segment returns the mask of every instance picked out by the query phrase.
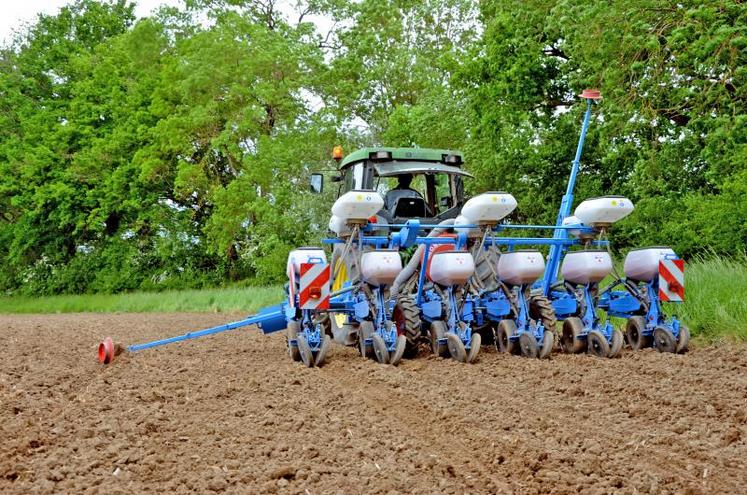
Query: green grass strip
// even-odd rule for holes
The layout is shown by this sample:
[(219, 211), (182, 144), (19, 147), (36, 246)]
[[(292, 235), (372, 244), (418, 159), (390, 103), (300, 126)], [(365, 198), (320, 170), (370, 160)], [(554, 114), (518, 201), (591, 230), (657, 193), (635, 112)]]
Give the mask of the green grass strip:
[(100, 313), (133, 312), (254, 312), (262, 308), (276, 304), (283, 300), (283, 291), (281, 286), (264, 287), (228, 288), (214, 289), (154, 292), (139, 292), (119, 294), (65, 295), (36, 298), (28, 297), (10, 297), (0, 298), (0, 313), (65, 313), (88, 312)]

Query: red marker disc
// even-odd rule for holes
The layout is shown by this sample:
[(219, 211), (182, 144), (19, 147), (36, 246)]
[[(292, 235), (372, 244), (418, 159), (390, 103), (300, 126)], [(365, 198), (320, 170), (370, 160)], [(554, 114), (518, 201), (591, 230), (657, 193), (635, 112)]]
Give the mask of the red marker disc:
[(583, 93), (579, 95), (578, 96), (582, 98), (587, 99), (597, 100), (602, 99), (601, 93), (599, 90), (593, 89), (585, 89), (581, 92)]
[(104, 364), (109, 364), (113, 360), (114, 356), (114, 345), (111, 337), (106, 337), (103, 342), (99, 343), (98, 354), (98, 361)]

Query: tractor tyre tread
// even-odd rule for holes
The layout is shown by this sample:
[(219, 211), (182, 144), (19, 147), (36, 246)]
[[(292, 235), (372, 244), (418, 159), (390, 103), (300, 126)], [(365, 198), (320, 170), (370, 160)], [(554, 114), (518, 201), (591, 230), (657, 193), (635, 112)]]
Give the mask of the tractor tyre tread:
[[(422, 340), (422, 322), (420, 316), (420, 312), (413, 297), (408, 295), (404, 295), (399, 297), (395, 305), (393, 313), (393, 320), (397, 327), (398, 333), (405, 336), (407, 343), (405, 351), (405, 357), (410, 358), (417, 354), (418, 348)], [(401, 312), (401, 317), (398, 316)]]

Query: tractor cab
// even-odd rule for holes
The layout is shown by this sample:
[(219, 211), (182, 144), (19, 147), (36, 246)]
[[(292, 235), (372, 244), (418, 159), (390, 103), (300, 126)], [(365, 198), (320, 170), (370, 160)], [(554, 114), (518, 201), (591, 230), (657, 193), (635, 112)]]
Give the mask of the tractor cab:
[(434, 149), (408, 148), (364, 148), (350, 154), (340, 161), (340, 175), (333, 180), (341, 182), (339, 194), (353, 190), (375, 190), (385, 199), (384, 207), (377, 214), (390, 223), (402, 223), (411, 219), (419, 219), (422, 223), (433, 224), (449, 218), (456, 218), (464, 202), (464, 190), (462, 177), (473, 177), (461, 168), (463, 162), (461, 153), (457, 151)]

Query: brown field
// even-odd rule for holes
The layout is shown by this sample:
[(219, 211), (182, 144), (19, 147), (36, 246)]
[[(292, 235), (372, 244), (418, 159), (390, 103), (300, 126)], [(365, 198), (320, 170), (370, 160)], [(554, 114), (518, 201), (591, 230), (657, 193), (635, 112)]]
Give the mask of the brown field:
[(341, 493), (743, 493), (747, 490), (747, 346), (696, 347), (685, 356), (626, 351), (621, 359), (603, 360), (585, 356), (554, 355), (546, 361), (504, 356), (485, 348), (476, 364), (466, 365), (425, 355), (394, 368), (361, 359), (353, 349), (334, 346), (323, 369), (307, 369), (287, 358), (283, 335), (264, 336), (253, 330), (242, 330), (122, 356), (106, 368), (95, 361), (96, 344), (105, 334), (130, 344), (229, 321), (231, 316), (198, 314), (0, 316), (0, 493), (136, 493), (140, 492)]

